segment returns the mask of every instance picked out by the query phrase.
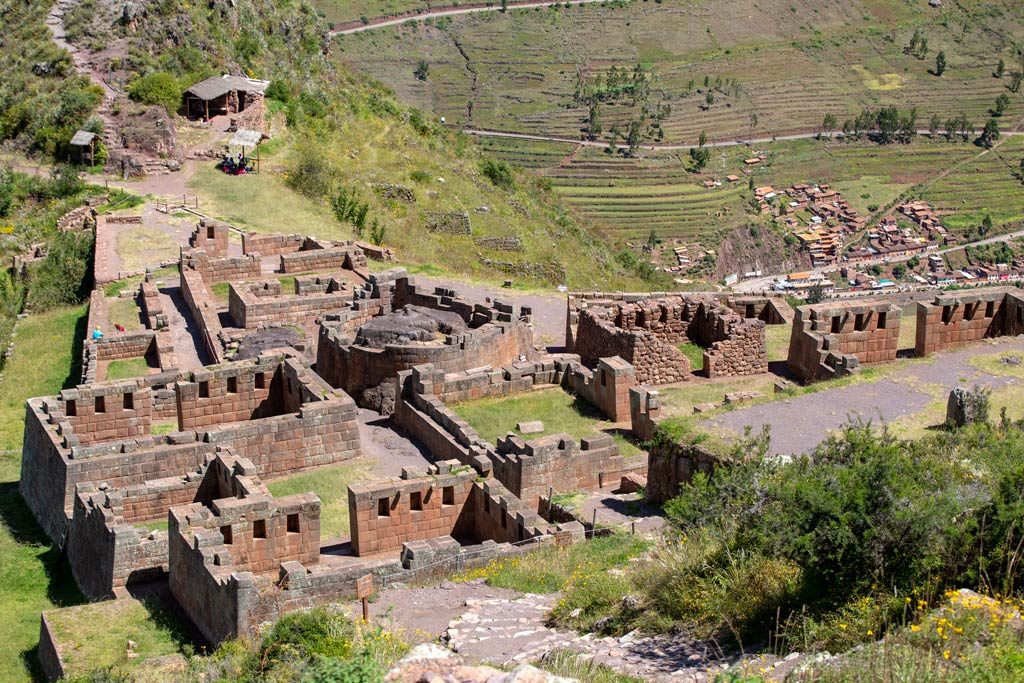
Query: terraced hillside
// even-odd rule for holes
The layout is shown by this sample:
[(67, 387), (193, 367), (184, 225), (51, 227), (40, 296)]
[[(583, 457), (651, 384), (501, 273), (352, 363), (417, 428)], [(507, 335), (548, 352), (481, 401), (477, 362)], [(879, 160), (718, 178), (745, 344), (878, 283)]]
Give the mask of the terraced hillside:
[[(337, 38), (335, 52), (338, 58), (387, 82), (403, 99), (433, 110), (456, 125), (577, 138), (585, 131), (589, 107), (574, 96), (579, 81), (590, 83), (610, 66), (632, 69), (639, 61), (654, 70), (649, 104), (672, 107), (661, 125), (664, 141), (693, 142), (702, 129), (713, 139), (778, 135), (819, 128), (825, 113), (833, 113), (840, 123), (866, 106), (916, 107), (923, 127), (933, 113), (945, 117), (964, 111), (975, 123), (984, 120), (997, 95), (1008, 92), (1009, 74), (1017, 61), (1013, 47), (1024, 39), (1024, 8), (1015, 1), (949, 3), (943, 10), (899, 0), (809, 2), (805, 0), (715, 3), (669, 0), (658, 3), (634, 2), (619, 6), (600, 4), (457, 16)], [(603, 135), (639, 116), (639, 105), (628, 98), (602, 104)], [(919, 58), (905, 51), (916, 27), (929, 42)], [(941, 78), (932, 73), (938, 51), (944, 51), (949, 65)], [(430, 67), (425, 81), (413, 73), (421, 59)], [(1009, 65), (1002, 79), (992, 75), (1000, 57)], [(1024, 109), (1016, 93), (1009, 111)]]

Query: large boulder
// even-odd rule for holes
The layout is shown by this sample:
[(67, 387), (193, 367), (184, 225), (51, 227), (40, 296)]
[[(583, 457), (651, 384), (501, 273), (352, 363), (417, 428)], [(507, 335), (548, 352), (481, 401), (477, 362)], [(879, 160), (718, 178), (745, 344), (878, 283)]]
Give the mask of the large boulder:
[(957, 428), (969, 424), (988, 421), (989, 395), (988, 390), (976, 387), (970, 390), (962, 387), (956, 387), (950, 392), (947, 403), (946, 426)]

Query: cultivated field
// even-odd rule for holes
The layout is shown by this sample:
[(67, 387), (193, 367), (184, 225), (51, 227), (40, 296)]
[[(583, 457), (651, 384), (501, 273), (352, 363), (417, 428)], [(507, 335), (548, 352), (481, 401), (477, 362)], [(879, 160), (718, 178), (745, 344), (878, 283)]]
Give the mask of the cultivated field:
[[(945, 118), (962, 111), (979, 124), (999, 94), (1008, 92), (1009, 76), (992, 76), (999, 58), (1006, 60), (1008, 73), (1016, 64), (1011, 42), (1024, 38), (1024, 13), (1017, 2), (964, 2), (941, 9), (895, 0), (814, 3), (804, 0), (699, 4), (683, 0), (659, 2), (634, 2), (619, 6), (600, 4), (451, 17), (338, 38), (335, 53), (341, 61), (372, 74), (395, 89), (400, 98), (436, 112), (455, 125), (578, 138), (585, 129), (588, 107), (573, 97), (579, 78), (588, 83), (611, 66), (629, 69), (642, 62), (654, 72), (649, 104), (672, 107), (662, 125), (665, 142), (693, 142), (703, 129), (712, 138), (760, 137), (815, 130), (829, 112), (841, 122), (867, 106), (916, 107), (923, 128), (933, 113)], [(623, 97), (602, 105), (603, 133), (639, 115), (640, 104)], [(920, 59), (904, 51), (916, 27), (929, 42)], [(932, 73), (938, 51), (944, 51), (949, 65), (941, 78)], [(418, 80), (413, 72), (421, 59), (430, 66), (426, 80)], [(1011, 114), (1023, 109), (1019, 95), (1012, 95)], [(715, 102), (707, 104), (707, 89), (711, 89)]]

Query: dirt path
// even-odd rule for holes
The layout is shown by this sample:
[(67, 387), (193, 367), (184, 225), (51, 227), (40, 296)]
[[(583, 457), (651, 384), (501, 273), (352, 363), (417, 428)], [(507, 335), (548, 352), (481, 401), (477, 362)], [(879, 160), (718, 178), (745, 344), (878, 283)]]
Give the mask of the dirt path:
[[(332, 31), (330, 35), (335, 36), (355, 33), (413, 22), (422, 21), (429, 18), (469, 14), (483, 12), (504, 11), (500, 3), (477, 7), (464, 7), (460, 8), (452, 6), (434, 9), (419, 13), (404, 15), (392, 18), (383, 17), (372, 19), (367, 22), (356, 25), (348, 25), (344, 28)], [(553, 1), (549, 0), (540, 2), (509, 2), (505, 9), (509, 10), (518, 9), (528, 9), (570, 4), (575, 5), (602, 2), (606, 0), (569, 0)]]
[(375, 479), (400, 476), (403, 469), (407, 467), (423, 469), (434, 460), (428, 451), (395, 430), (394, 425), (390, 418), (384, 417), (372, 410), (361, 408), (357, 411), (362, 455), (372, 459), (375, 463), (372, 475)]
[(1024, 341), (1014, 338), (977, 344), (965, 349), (935, 354), (928, 362), (913, 363), (882, 380), (857, 384), (831, 390), (825, 390), (793, 398), (733, 410), (707, 420), (706, 425), (740, 434), (748, 425), (756, 434), (764, 424), (771, 428), (770, 454), (792, 454), (808, 452), (853, 418), (889, 422), (921, 412), (939, 397), (927, 391), (927, 387), (943, 386), (943, 395), (955, 386), (972, 387), (976, 385), (996, 389), (1020, 383), (1019, 379), (987, 373), (974, 368), (970, 363), (972, 357), (1000, 352), (1024, 350)]
[(180, 370), (196, 370), (212, 362), (207, 354), (197, 327), (189, 322), (191, 319), (179, 285), (160, 288), (160, 294), (161, 304), (164, 312), (168, 319), (169, 328)]

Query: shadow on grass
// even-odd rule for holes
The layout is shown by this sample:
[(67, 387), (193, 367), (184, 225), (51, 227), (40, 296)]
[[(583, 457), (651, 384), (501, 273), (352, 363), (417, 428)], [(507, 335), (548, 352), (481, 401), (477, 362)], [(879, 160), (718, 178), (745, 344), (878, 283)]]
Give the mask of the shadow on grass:
[(62, 389), (72, 388), (76, 386), (80, 383), (82, 375), (82, 343), (85, 338), (87, 333), (88, 317), (87, 313), (84, 313), (77, 319), (72, 342), (70, 372), (63, 382)]

